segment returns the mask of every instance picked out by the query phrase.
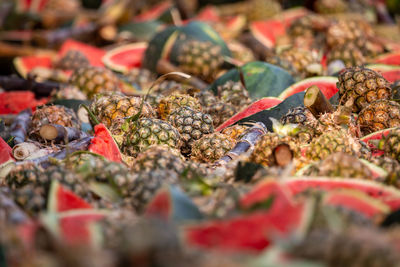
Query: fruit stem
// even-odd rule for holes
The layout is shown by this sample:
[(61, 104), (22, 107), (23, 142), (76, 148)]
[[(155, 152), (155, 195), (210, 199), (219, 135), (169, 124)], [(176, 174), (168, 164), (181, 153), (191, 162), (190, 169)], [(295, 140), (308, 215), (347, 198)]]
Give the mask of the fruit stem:
[(39, 133), (40, 135), (43, 139), (51, 141), (68, 143), (68, 142), (89, 136), (86, 133), (76, 128), (70, 127), (66, 127), (61, 125), (55, 124), (45, 124), (40, 128)]
[(333, 106), (331, 105), (329, 101), (324, 95), (318, 87), (318, 86), (314, 85), (306, 89), (306, 92), (304, 96), (304, 104), (317, 119), (323, 114), (333, 112), (334, 110)]

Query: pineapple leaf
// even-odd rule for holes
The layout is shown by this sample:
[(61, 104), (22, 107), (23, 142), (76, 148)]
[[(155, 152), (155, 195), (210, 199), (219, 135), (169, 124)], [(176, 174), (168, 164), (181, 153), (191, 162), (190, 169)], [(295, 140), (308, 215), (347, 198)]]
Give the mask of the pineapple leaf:
[(87, 105), (83, 104), (81, 104), (80, 107), (83, 107), (88, 113), (91, 119), (92, 119), (95, 124), (95, 125), (100, 124), (99, 120), (97, 118), (89, 108)]

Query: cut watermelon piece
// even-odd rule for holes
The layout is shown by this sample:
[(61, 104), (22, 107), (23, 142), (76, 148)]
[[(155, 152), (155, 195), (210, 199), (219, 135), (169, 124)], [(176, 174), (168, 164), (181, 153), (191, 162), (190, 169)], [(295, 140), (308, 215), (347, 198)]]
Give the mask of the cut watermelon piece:
[(377, 57), (373, 60), (374, 62), (374, 63), (392, 65), (400, 65), (400, 52), (396, 52), (394, 53), (390, 53), (381, 55)]
[(365, 66), (368, 68), (381, 73), (383, 77), (389, 81), (390, 82), (394, 82), (398, 80), (400, 80), (400, 66), (387, 65), (383, 64), (373, 64)]
[(164, 220), (172, 220), (176, 222), (190, 221), (199, 220), (203, 218), (203, 216), (196, 205), (192, 201), (192, 200), (176, 187), (171, 186), (169, 187), (161, 188), (156, 194), (146, 207), (145, 214), (147, 216), (160, 218)]
[(140, 67), (144, 53), (147, 47), (147, 43), (143, 42), (139, 43), (135, 43), (121, 46), (111, 50), (106, 53), (102, 59), (105, 66), (115, 71), (126, 73), (131, 69)]
[(215, 131), (220, 131), (229, 126), (232, 125), (238, 121), (253, 114), (260, 112), (260, 111), (268, 109), (277, 105), (281, 103), (283, 101), (279, 99), (274, 97), (265, 97), (253, 103), (243, 110), (237, 113), (218, 127)]
[(206, 222), (202, 224), (187, 226), (183, 229), (183, 235), (187, 244), (202, 248), (211, 249), (229, 252), (261, 252), (271, 244), (276, 237), (286, 237), (304, 226), (304, 223), (309, 221), (310, 215), (310, 209), (308, 204), (304, 203), (281, 210), (276, 210), (256, 212), (246, 215), (237, 216), (231, 219), (219, 220)]
[(80, 42), (70, 39), (64, 42), (61, 47), (58, 53), (58, 57), (60, 58), (64, 56), (68, 51), (73, 50), (78, 50), (87, 57), (91, 65), (103, 67), (104, 65), (101, 59), (105, 55), (105, 51), (99, 48)]
[(0, 114), (17, 114), (26, 109), (31, 108), (33, 112), (37, 106), (44, 105), (48, 101), (47, 97), (40, 100), (36, 100), (33, 92), (29, 91), (10, 91), (6, 92), (0, 93)]
[(372, 218), (386, 214), (390, 212), (389, 206), (377, 199), (369, 196), (366, 194), (357, 190), (338, 190), (330, 192), (325, 196), (323, 201), (324, 205), (333, 206), (337, 206), (344, 207), (362, 214), (368, 218)]
[(3, 139), (3, 138), (0, 137), (0, 165), (11, 161), (15, 161), (14, 157), (13, 159), (12, 149)]
[(339, 80), (335, 77), (327, 76), (323, 76), (321, 77), (314, 77), (306, 79), (303, 80), (292, 85), (283, 91), (278, 97), (279, 98), (283, 100), (290, 96), (295, 94), (299, 92), (303, 92), (304, 91), (311, 86), (314, 85), (318, 86), (322, 93), (329, 99), (335, 95), (338, 91), (336, 84)]
[(380, 140), (384, 137), (388, 135), (391, 130), (396, 129), (396, 127), (392, 128), (390, 128), (374, 132), (361, 138), (361, 142), (362, 141), (369, 145), (369, 147), (373, 149), (377, 149), (371, 141), (376, 140)]
[(295, 195), (308, 190), (316, 190), (329, 191), (339, 189), (351, 189), (360, 191), (372, 197), (380, 200), (386, 204), (390, 206), (390, 203), (396, 200), (400, 200), (400, 191), (393, 187), (387, 186), (377, 182), (357, 179), (345, 178), (339, 178), (310, 177), (306, 178), (288, 178), (283, 181), (288, 187), (290, 192)]
[(71, 191), (65, 188), (57, 181), (53, 180), (51, 185), (48, 202), (48, 206), (47, 210), (50, 212), (63, 212), (71, 210), (80, 209), (92, 209), (92, 206), (84, 200)]
[(104, 124), (97, 124), (94, 128), (95, 134), (94, 138), (91, 140), (91, 144), (89, 146), (89, 151), (103, 156), (111, 161), (118, 162), (122, 163), (122, 156), (117, 144), (114, 140), (111, 134)]
[(51, 54), (47, 54), (45, 55), (30, 56), (16, 57), (13, 61), (13, 63), (16, 70), (23, 78), (27, 78), (27, 74), (35, 68), (40, 67), (44, 68), (51, 69), (52, 65), (52, 60), (53, 56)]
[(171, 2), (167, 1), (165, 1), (155, 6), (149, 10), (136, 16), (133, 20), (137, 22), (139, 22), (153, 20), (157, 19), (165, 12), (170, 8), (172, 7), (172, 6)]

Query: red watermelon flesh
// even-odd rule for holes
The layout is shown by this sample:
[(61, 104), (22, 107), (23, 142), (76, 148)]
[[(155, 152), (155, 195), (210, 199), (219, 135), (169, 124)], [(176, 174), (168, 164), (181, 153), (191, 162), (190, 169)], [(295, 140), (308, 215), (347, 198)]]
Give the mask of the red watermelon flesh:
[(111, 161), (118, 162), (122, 162), (122, 156), (120, 151), (118, 147), (110, 133), (104, 124), (99, 124), (94, 127), (95, 135), (91, 142), (89, 146), (89, 151), (96, 153), (103, 156)]
[(284, 23), (278, 20), (268, 20), (266, 21), (260, 21), (252, 22), (250, 25), (250, 29), (255, 38), (259, 41), (266, 46), (271, 48), (275, 46), (277, 38), (286, 34), (286, 27)]
[(95, 210), (75, 210), (71, 212), (66, 212), (59, 214), (59, 221), (58, 219), (61, 240), (65, 242), (70, 245), (80, 245), (84, 244), (89, 245), (93, 243), (94, 239), (92, 228), (93, 223), (97, 222), (105, 217), (106, 213), (107, 212)]
[(13, 157), (12, 150), (12, 149), (0, 136), (0, 165), (9, 161), (15, 161)]
[(284, 180), (284, 182), (287, 186), (291, 194), (295, 195), (308, 190), (316, 190), (329, 191), (339, 189), (349, 189), (361, 191), (369, 196), (376, 198), (388, 204), (396, 200), (400, 200), (400, 191), (393, 187), (387, 186), (377, 182), (357, 179), (345, 178), (325, 178), (309, 177), (307, 178), (289, 178)]
[(118, 47), (112, 50), (108, 51), (105, 55), (102, 60), (106, 66), (116, 71), (125, 72), (133, 68), (141, 66), (142, 59), (145, 51), (147, 47), (147, 43), (133, 43), (135, 44), (130, 44)]
[(369, 141), (376, 140), (380, 140), (385, 136), (387, 136), (392, 129), (396, 129), (394, 128), (389, 128), (387, 129), (381, 130), (370, 134), (365, 136), (361, 138), (361, 142), (362, 141), (369, 145), (372, 149), (376, 149), (376, 148), (373, 143), (372, 143)]
[(155, 216), (159, 218), (161, 218), (165, 220), (168, 220), (170, 216), (172, 208), (172, 205), (169, 191), (167, 190), (160, 190), (154, 197), (150, 203), (147, 206), (145, 213), (145, 215), (150, 216)]
[(388, 206), (382, 202), (363, 193), (358, 191), (348, 190), (337, 190), (330, 193), (324, 197), (324, 205), (339, 206), (344, 207), (351, 210), (356, 211), (362, 214), (368, 218), (372, 218), (389, 212), (390, 210)]
[(218, 22), (220, 21), (220, 17), (217, 10), (214, 6), (207, 6), (201, 10), (196, 16), (193, 20), (195, 20), (207, 22)]
[(327, 77), (316, 77), (305, 79), (292, 85), (286, 89), (277, 97), (283, 100), (294, 94), (305, 91), (307, 88), (313, 85), (317, 85), (323, 94), (329, 99), (335, 95), (338, 91), (336, 84), (338, 80), (336, 77), (331, 77), (325, 76)]
[(27, 74), (35, 68), (39, 67), (44, 68), (50, 69), (52, 66), (52, 56), (50, 55), (39, 55), (35, 56), (28, 56), (16, 57), (14, 60), (14, 65), (19, 74), (23, 77), (27, 77)]
[(389, 65), (383, 64), (373, 64), (365, 66), (380, 73), (384, 78), (390, 82), (394, 82), (398, 80), (400, 80), (400, 67), (398, 66)]
[(42, 105), (46, 103), (48, 99), (44, 98), (40, 100), (36, 100), (33, 92), (29, 91), (11, 91), (7, 92), (0, 93), (0, 114), (17, 114), (23, 110), (30, 108), (34, 111), (37, 106)]
[(51, 187), (49, 195), (48, 211), (55, 212), (63, 212), (71, 210), (82, 209), (92, 209), (92, 206), (84, 200), (71, 191), (65, 188), (57, 181), (53, 181)]
[(283, 101), (279, 99), (274, 97), (265, 97), (253, 103), (243, 110), (239, 112), (226, 121), (217, 128), (216, 131), (220, 131), (225, 128), (231, 125), (244, 118), (259, 112), (263, 110), (265, 110), (275, 106), (281, 103)]
[(247, 215), (243, 215), (230, 219), (211, 221), (201, 224), (184, 227), (184, 237), (188, 244), (208, 249), (213, 249), (223, 251), (237, 251), (260, 252), (270, 245), (276, 237), (284, 237), (297, 229), (301, 224), (307, 209), (305, 204), (291, 207), (281, 210), (276, 209), (269, 211), (255, 212)]
[(100, 67), (104, 66), (102, 60), (101, 60), (104, 55), (105, 55), (105, 51), (99, 48), (80, 42), (70, 39), (63, 43), (58, 53), (58, 56), (61, 57), (65, 55), (68, 51), (73, 50), (78, 50), (85, 55), (88, 59), (91, 65), (96, 66), (100, 66)]
[(392, 65), (400, 65), (400, 52), (394, 52), (396, 53), (391, 53), (382, 55), (375, 58), (374, 62), (376, 63)]

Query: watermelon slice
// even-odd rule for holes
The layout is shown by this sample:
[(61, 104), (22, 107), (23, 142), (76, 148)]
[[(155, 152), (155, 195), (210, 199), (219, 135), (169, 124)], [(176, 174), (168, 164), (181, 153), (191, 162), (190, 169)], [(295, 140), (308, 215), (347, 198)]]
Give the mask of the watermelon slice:
[(217, 128), (216, 131), (220, 131), (225, 128), (244, 118), (256, 113), (260, 112), (260, 111), (268, 109), (277, 105), (282, 102), (280, 99), (273, 97), (265, 97), (253, 103), (243, 110), (239, 112), (226, 121)]
[(305, 91), (308, 88), (313, 85), (317, 85), (324, 95), (329, 99), (335, 95), (338, 91), (336, 84), (338, 81), (337, 77), (323, 76), (321, 77), (314, 77), (306, 79), (303, 80), (292, 85), (283, 91), (278, 97), (279, 98), (283, 100), (292, 95), (296, 94), (296, 93)]
[(102, 59), (105, 66), (115, 71), (125, 73), (129, 71), (130, 69), (141, 66), (141, 62), (145, 51), (147, 47), (147, 43), (142, 42), (140, 43), (136, 43), (120, 46), (107, 52)]
[(351, 189), (360, 191), (372, 197), (380, 200), (384, 203), (390, 206), (396, 201), (400, 201), (400, 191), (393, 187), (387, 186), (377, 182), (357, 179), (345, 178), (338, 178), (310, 177), (304, 178), (288, 178), (283, 181), (288, 187), (291, 194), (295, 195), (305, 191), (315, 189), (315, 190), (330, 191), (338, 189)]
[(104, 65), (101, 59), (105, 55), (105, 51), (99, 48), (80, 42), (71, 39), (67, 39), (62, 45), (58, 53), (59, 58), (64, 56), (68, 51), (73, 50), (78, 50), (87, 57), (91, 65), (96, 66), (100, 66), (100, 67), (104, 66)]
[(118, 162), (122, 163), (122, 156), (120, 151), (111, 134), (104, 124), (97, 124), (94, 128), (95, 134), (94, 138), (91, 140), (91, 144), (89, 146), (89, 151), (103, 156), (111, 161)]
[(92, 209), (92, 206), (81, 198), (71, 191), (65, 188), (57, 181), (53, 179), (51, 186), (49, 195), (48, 206), (48, 212), (61, 212), (78, 209)]
[(261, 252), (271, 244), (275, 238), (280, 237), (284, 238), (303, 227), (305, 222), (308, 222), (310, 217), (310, 209), (308, 203), (304, 203), (293, 206), (289, 206), (284, 209), (275, 209), (268, 211), (261, 211), (239, 216), (229, 219), (210, 221), (196, 225), (189, 225), (183, 228), (183, 236), (187, 244), (198, 247), (207, 249), (211, 249), (228, 252)]
[(371, 141), (376, 140), (380, 140), (384, 137), (388, 135), (391, 130), (396, 129), (396, 127), (392, 128), (389, 128), (374, 132), (361, 138), (361, 142), (362, 141), (369, 145), (369, 147), (373, 149), (377, 149)]
[(23, 78), (27, 78), (27, 74), (33, 69), (37, 67), (48, 68), (49, 70), (52, 66), (53, 57), (50, 53), (45, 55), (29, 56), (18, 57), (14, 58), (13, 63), (16, 70)]
[(372, 65), (367, 65), (366, 67), (381, 73), (383, 77), (389, 81), (390, 82), (394, 82), (398, 80), (400, 80), (400, 66), (396, 66), (383, 64), (370, 64)]
[(362, 214), (368, 218), (372, 218), (386, 214), (390, 212), (390, 207), (378, 199), (371, 197), (364, 193), (357, 190), (335, 190), (325, 195), (323, 201), (324, 205), (333, 206), (337, 206), (344, 207)]
[(400, 52), (397, 52), (393, 53), (389, 53), (381, 55), (377, 57), (373, 60), (374, 62), (374, 63), (392, 65), (400, 65)]
[(12, 149), (0, 136), (0, 165), (11, 161), (15, 161), (13, 157), (12, 150)]
[(44, 105), (48, 101), (47, 97), (40, 100), (36, 100), (33, 92), (29, 91), (10, 91), (6, 92), (0, 93), (0, 114), (17, 114), (25, 109), (30, 108), (34, 111), (37, 106)]

